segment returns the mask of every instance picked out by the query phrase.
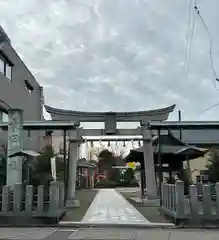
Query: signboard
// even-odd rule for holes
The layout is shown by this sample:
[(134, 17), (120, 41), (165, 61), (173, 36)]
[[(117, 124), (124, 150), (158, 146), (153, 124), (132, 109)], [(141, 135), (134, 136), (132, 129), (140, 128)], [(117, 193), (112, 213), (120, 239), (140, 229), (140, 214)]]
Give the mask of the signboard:
[(11, 155), (22, 150), (22, 129), (23, 127), (21, 121), (22, 123), (22, 118), (21, 113), (15, 110), (10, 114), (9, 112), (8, 121), (8, 155)]

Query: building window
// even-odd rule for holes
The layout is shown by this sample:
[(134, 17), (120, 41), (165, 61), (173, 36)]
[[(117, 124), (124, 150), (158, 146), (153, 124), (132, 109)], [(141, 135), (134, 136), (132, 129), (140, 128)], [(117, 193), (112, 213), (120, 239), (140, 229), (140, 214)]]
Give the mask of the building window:
[(8, 114), (7, 114), (3, 112), (2, 117), (2, 121), (4, 122), (8, 122)]
[(0, 56), (0, 72), (9, 79), (11, 80), (12, 78), (12, 70), (13, 64), (10, 63), (7, 59), (7, 58), (1, 55)]
[(30, 95), (34, 89), (30, 83), (26, 80), (24, 81), (25, 83), (25, 87), (26, 89), (29, 93)]
[(0, 56), (0, 72), (4, 74), (4, 62), (2, 58)]
[(6, 68), (5, 73), (6, 77), (10, 79), (11, 81), (12, 77), (12, 66), (11, 66), (7, 64), (6, 63)]

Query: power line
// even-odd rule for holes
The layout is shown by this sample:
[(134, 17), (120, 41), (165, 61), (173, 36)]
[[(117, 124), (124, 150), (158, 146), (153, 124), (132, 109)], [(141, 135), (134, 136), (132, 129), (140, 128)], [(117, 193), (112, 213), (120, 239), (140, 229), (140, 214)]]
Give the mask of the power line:
[[(200, 11), (197, 4), (197, 0), (195, 0), (195, 4), (194, 8), (202, 23), (209, 38), (209, 55), (211, 67), (213, 73), (216, 81), (219, 81), (219, 80), (216, 70), (214, 66), (214, 61), (212, 55), (213, 38), (212, 37), (207, 25), (204, 19), (200, 13)], [(217, 82), (213, 81), (215, 87), (216, 87), (216, 83)]]
[[(213, 83), (216, 88), (216, 81), (219, 81), (219, 79), (216, 70), (214, 66), (214, 62), (212, 54), (213, 41), (213, 37), (212, 36), (204, 19), (200, 13), (200, 11), (198, 7), (197, 0), (194, 0), (194, 8), (196, 12), (196, 16), (197, 14), (200, 19), (202, 24), (203, 25), (206, 32), (209, 38), (209, 55), (211, 67), (212, 71), (214, 75), (215, 79), (213, 82)], [(219, 106), (219, 102), (216, 103), (207, 108), (198, 115), (199, 116), (205, 113), (218, 106)]]
[(190, 41), (189, 52), (188, 52), (187, 67), (185, 75), (186, 74), (187, 77), (189, 62), (191, 54), (193, 41), (194, 33), (195, 26), (196, 20), (196, 14), (194, 14), (193, 19), (191, 32)]
[(187, 66), (188, 50), (189, 36), (190, 24), (191, 20), (191, 16), (192, 4), (193, 0), (190, 0), (189, 8), (188, 19), (187, 26), (186, 39), (185, 52), (184, 67), (184, 72), (185, 74), (187, 70)]
[(218, 106), (219, 106), (219, 102), (217, 102), (217, 103), (209, 107), (202, 112), (197, 116), (199, 116), (205, 113)]
[[(194, 8), (202, 23), (209, 38), (209, 55), (211, 67), (212, 71), (214, 75), (215, 79), (213, 82), (213, 83), (216, 88), (216, 81), (219, 81), (219, 79), (216, 71), (214, 65), (214, 63), (212, 55), (213, 39), (213, 38), (204, 19), (200, 13), (200, 11), (197, 4), (197, 0), (195, 0), (195, 6)], [(219, 106), (219, 102), (218, 102), (213, 105), (209, 107), (199, 114), (199, 116), (205, 113), (218, 106)]]
[[(195, 13), (193, 18), (192, 25), (192, 29), (191, 27), (190, 29), (191, 22), (190, 24), (191, 20), (192, 6), (193, 0), (191, 0), (189, 6), (188, 24), (187, 31), (186, 49), (185, 56), (185, 68), (184, 70), (185, 78), (187, 77), (189, 62), (191, 54), (192, 49), (192, 45), (194, 33), (196, 19), (196, 15)], [(191, 34), (189, 34), (190, 30), (191, 29)], [(189, 50), (188, 48), (189, 46)]]

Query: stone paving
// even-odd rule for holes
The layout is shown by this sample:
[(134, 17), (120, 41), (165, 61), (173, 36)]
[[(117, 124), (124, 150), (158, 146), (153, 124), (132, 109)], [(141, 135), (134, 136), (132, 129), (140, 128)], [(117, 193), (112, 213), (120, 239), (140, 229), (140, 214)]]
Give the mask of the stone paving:
[(0, 239), (21, 239), (26, 240), (24, 239), (37, 240), (44, 239), (54, 234), (57, 230), (57, 228), (0, 228)]
[(41, 239), (50, 240), (80, 240), (82, 239), (87, 240), (123, 240), (182, 240), (186, 239), (201, 240), (218, 240), (219, 230), (178, 230), (174, 229), (170, 230), (158, 229), (133, 229), (135, 228), (127, 229), (121, 229), (117, 228), (111, 229), (88, 229), (52, 228), (0, 228), (0, 239), (4, 239), (13, 240), (13, 239), (22, 240), (28, 239), (33, 240), (43, 240)]
[(146, 224), (150, 224), (150, 222), (134, 207), (119, 193), (116, 190), (112, 189), (100, 189), (81, 222), (104, 223), (124, 224), (126, 223), (131, 224), (142, 223)]
[(78, 240), (82, 239), (86, 240), (87, 239), (91, 239), (95, 240), (99, 239), (104, 240), (157, 240), (182, 240), (186, 239), (199, 240), (218, 240), (219, 232), (219, 231), (207, 231), (197, 230), (195, 231), (177, 230), (147, 229), (140, 230), (134, 229), (85, 229), (83, 230), (79, 230), (74, 232), (69, 235), (68, 239)]

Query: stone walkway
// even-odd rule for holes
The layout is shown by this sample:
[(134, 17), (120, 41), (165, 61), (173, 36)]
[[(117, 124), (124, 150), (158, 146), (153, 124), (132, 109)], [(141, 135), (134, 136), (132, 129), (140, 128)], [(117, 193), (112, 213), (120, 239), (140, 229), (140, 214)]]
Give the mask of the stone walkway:
[(100, 189), (81, 222), (103, 223), (126, 224), (126, 223), (131, 224), (141, 223), (144, 224), (150, 224), (150, 222), (134, 207), (126, 200), (123, 196), (113, 189)]

